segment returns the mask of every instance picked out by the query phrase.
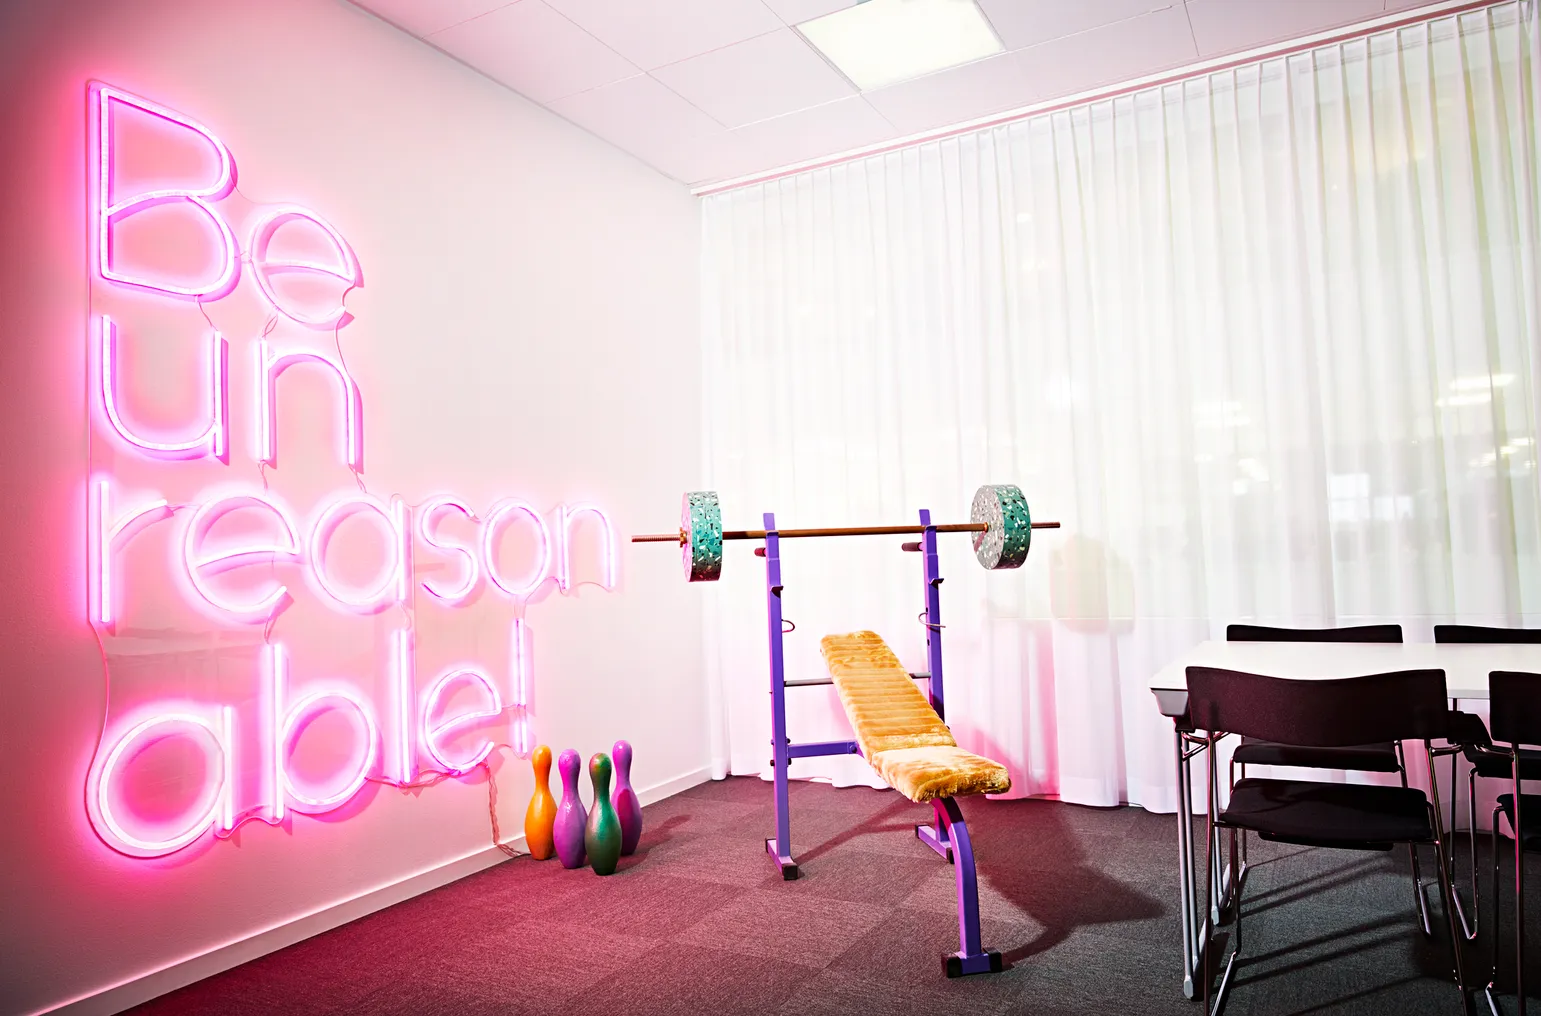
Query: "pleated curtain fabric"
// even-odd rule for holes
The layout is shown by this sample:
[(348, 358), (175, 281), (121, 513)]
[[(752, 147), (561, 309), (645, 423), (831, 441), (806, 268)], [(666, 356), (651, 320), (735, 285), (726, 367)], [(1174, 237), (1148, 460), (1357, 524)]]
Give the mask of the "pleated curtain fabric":
[[(1534, 2), (1499, 5), (712, 196), (705, 200), (703, 275), (704, 486), (720, 491), (728, 527), (758, 527), (766, 510), (783, 526), (909, 522), (926, 506), (942, 521), (966, 521), (973, 489), (986, 482), (1021, 484), (1036, 518), (1062, 521), (1063, 530), (1038, 532), (1023, 570), (985, 573), (964, 536), (941, 536), (947, 718), (960, 745), (1008, 765), (1016, 796), (1053, 795), (1077, 803), (1175, 809), (1171, 724), (1157, 713), (1146, 682), (1164, 663), (1238, 619), (1298, 626), (1400, 621), (1415, 641), (1439, 621), (1541, 625), (1541, 505), (1538, 501), (1536, 394), (1541, 391), (1537, 109), (1541, 62)], [(868, 628), (878, 631), (913, 670), (925, 669), (921, 562), (893, 537), (783, 543), (788, 676), (822, 675), (821, 635)], [(715, 772), (770, 775), (764, 565), (739, 544), (707, 600), (706, 651)], [(793, 741), (849, 736), (832, 689), (788, 691)], [(796, 760), (792, 775), (881, 785), (861, 758)]]

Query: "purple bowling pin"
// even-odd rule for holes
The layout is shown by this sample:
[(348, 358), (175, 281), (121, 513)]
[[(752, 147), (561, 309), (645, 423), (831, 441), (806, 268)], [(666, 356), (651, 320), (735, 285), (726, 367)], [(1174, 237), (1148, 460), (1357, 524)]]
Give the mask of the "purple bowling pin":
[(565, 868), (572, 869), (583, 866), (585, 859), (585, 830), (587, 814), (580, 797), (578, 780), (581, 767), (581, 758), (574, 749), (566, 749), (559, 755), (558, 766), (563, 788), (563, 796), (557, 811), (553, 832), (553, 842), (556, 852)]
[(628, 742), (621, 740), (614, 743), (612, 756), (616, 772), (616, 783), (612, 798), (612, 803), (620, 823), (622, 839), (621, 854), (625, 856), (633, 854), (637, 847), (642, 830), (642, 814), (639, 800), (631, 785), (630, 774), (632, 759), (632, 749)]

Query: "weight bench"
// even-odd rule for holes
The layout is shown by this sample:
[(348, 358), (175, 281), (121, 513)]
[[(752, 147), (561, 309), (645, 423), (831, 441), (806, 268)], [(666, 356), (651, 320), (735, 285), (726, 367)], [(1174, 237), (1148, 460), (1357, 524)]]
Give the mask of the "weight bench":
[(958, 747), (951, 732), (889, 647), (874, 632), (862, 631), (844, 635), (826, 635), (821, 641), (821, 651), (856, 737), (859, 750), (888, 785), (916, 803), (932, 803), (936, 826), (917, 825), (916, 836), (955, 866), (961, 950), (943, 958), (948, 977), (1003, 969), (1000, 952), (981, 948), (975, 863), (966, 825), (954, 797), (970, 794), (1003, 793), (1012, 786), (1006, 767)]
[[(919, 511), (919, 525), (778, 530), (774, 513), (763, 513), (763, 530), (724, 530), (716, 492), (693, 492), (684, 497), (681, 528), (676, 532), (633, 536), (631, 541), (679, 545), (688, 581), (715, 581), (721, 574), (723, 541), (764, 540), (754, 553), (764, 559), (771, 705), (771, 743), (776, 835), (764, 841), (767, 853), (786, 881), (798, 878), (799, 868), (791, 852), (788, 782), (790, 765), (795, 759), (862, 753), (892, 787), (918, 803), (932, 802), (936, 824), (916, 826), (917, 836), (956, 867), (960, 949), (943, 957), (947, 977), (1002, 970), (1000, 953), (980, 947), (976, 869), (967, 829), (954, 797), (972, 793), (1001, 793), (1012, 786), (1004, 766), (959, 748), (945, 723), (938, 533), (972, 533), (975, 557), (986, 570), (1018, 569), (1026, 559), (1034, 528), (1058, 529), (1059, 522), (1033, 522), (1021, 490), (1011, 485), (986, 485), (975, 492), (969, 524), (934, 525), (929, 509)], [(917, 535), (920, 539), (902, 544), (902, 550), (921, 556), (928, 672), (910, 675), (878, 636), (866, 631), (822, 640), (830, 677), (786, 679), (785, 666), (781, 539), (790, 538)], [(788, 735), (785, 695), (789, 688), (836, 684), (857, 739), (794, 743)], [(918, 678), (928, 684), (924, 695), (912, 682)]]

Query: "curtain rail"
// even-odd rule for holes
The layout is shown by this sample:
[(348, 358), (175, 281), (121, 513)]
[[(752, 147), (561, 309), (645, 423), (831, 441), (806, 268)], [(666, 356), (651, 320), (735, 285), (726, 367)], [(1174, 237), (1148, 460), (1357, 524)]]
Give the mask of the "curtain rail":
[[(1514, 0), (1445, 0), (1441, 2), (1269, 46), (1255, 48), (1227, 56), (1214, 58), (1111, 86), (1083, 92), (872, 145), (693, 188), (693, 196), (704, 197), (763, 184), (802, 174), (967, 134), (976, 133), (1050, 113), (1088, 105), (1269, 60), (1284, 57), (1385, 32), (1503, 4)], [(1533, 4), (1539, 0), (1521, 0)]]

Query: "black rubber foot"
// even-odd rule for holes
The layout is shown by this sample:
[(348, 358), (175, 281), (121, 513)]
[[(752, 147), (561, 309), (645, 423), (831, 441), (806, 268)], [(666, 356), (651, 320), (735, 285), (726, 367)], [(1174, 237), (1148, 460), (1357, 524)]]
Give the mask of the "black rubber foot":
[(795, 864), (790, 865), (782, 865), (781, 870), (782, 876), (785, 881), (791, 881), (799, 879), (799, 867)]
[[(943, 959), (944, 971), (947, 978), (957, 978), (965, 976), (961, 958), (954, 954), (944, 954)], [(988, 957), (989, 965), (988, 972), (995, 973), (1003, 971), (1004, 967), (1004, 960), (999, 951), (992, 949), (986, 949), (984, 954)], [(974, 971), (981, 974), (986, 971)]]

